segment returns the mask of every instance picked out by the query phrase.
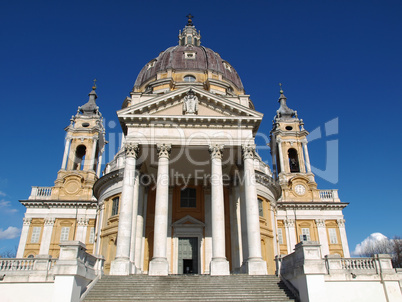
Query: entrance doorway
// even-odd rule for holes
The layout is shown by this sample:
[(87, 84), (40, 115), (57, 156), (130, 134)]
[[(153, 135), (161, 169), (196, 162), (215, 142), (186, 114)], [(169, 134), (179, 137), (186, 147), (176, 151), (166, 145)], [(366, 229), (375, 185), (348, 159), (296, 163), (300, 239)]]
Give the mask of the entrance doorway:
[(178, 256), (178, 274), (198, 274), (198, 237), (179, 237)]

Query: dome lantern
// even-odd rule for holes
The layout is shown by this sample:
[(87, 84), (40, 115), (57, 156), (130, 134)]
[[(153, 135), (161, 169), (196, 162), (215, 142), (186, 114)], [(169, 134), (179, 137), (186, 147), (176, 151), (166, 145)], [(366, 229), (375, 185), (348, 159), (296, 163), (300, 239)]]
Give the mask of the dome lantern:
[(188, 21), (187, 25), (185, 27), (182, 31), (179, 31), (179, 37), (178, 35), (179, 41), (179, 46), (185, 46), (189, 45), (200, 46), (201, 42), (200, 40), (201, 38), (200, 31), (197, 32), (197, 31), (194, 25), (193, 26), (192, 18), (194, 18), (195, 17), (190, 14), (188, 16), (187, 14)]

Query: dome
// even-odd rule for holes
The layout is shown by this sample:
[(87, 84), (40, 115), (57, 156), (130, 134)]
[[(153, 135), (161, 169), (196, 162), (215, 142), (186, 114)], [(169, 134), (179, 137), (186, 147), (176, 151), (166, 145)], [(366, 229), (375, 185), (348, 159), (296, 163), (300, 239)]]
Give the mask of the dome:
[[(155, 85), (162, 82), (171, 89), (175, 89), (176, 86), (186, 82), (193, 82), (198, 85), (203, 85), (208, 89), (212, 84), (214, 92), (229, 94), (244, 94), (244, 88), (240, 78), (235, 69), (226, 61), (222, 59), (218, 53), (201, 45), (201, 39), (200, 32), (196, 30), (190, 19), (190, 21), (183, 30), (179, 32), (179, 45), (170, 47), (164, 51), (160, 53), (158, 57), (148, 62), (141, 70), (134, 84), (134, 91), (148, 93), (153, 90), (157, 90)], [(169, 79), (169, 84), (166, 84)]]
[(135, 88), (139, 88), (145, 83), (153, 78), (156, 78), (157, 73), (171, 69), (178, 71), (184, 71), (188, 70), (204, 72), (208, 70), (222, 75), (222, 78), (230, 82), (240, 90), (244, 90), (241, 80), (235, 69), (226, 61), (221, 58), (219, 54), (208, 48), (201, 46), (188, 45), (184, 46), (172, 46), (160, 53), (158, 57), (152, 60), (143, 67), (136, 80), (134, 86)]

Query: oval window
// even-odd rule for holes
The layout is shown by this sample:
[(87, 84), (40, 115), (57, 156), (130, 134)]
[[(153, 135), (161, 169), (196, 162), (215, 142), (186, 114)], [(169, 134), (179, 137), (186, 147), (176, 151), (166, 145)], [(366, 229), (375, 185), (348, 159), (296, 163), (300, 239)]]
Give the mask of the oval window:
[(286, 130), (290, 130), (289, 131), (293, 129), (293, 127), (291, 126), (286, 126)]

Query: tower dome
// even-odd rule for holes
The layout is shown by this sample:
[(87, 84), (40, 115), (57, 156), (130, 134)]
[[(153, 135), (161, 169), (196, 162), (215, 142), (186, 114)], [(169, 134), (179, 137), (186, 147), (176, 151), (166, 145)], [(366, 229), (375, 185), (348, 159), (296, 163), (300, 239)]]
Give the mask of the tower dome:
[(190, 85), (200, 86), (205, 89), (214, 93), (225, 95), (239, 95), (244, 94), (244, 88), (240, 78), (235, 69), (216, 52), (201, 45), (201, 36), (193, 24), (190, 17), (184, 29), (179, 32), (179, 41), (178, 45), (170, 47), (161, 53), (145, 65), (140, 72), (134, 84), (134, 92), (157, 93), (162, 93), (176, 89), (181, 86)]

